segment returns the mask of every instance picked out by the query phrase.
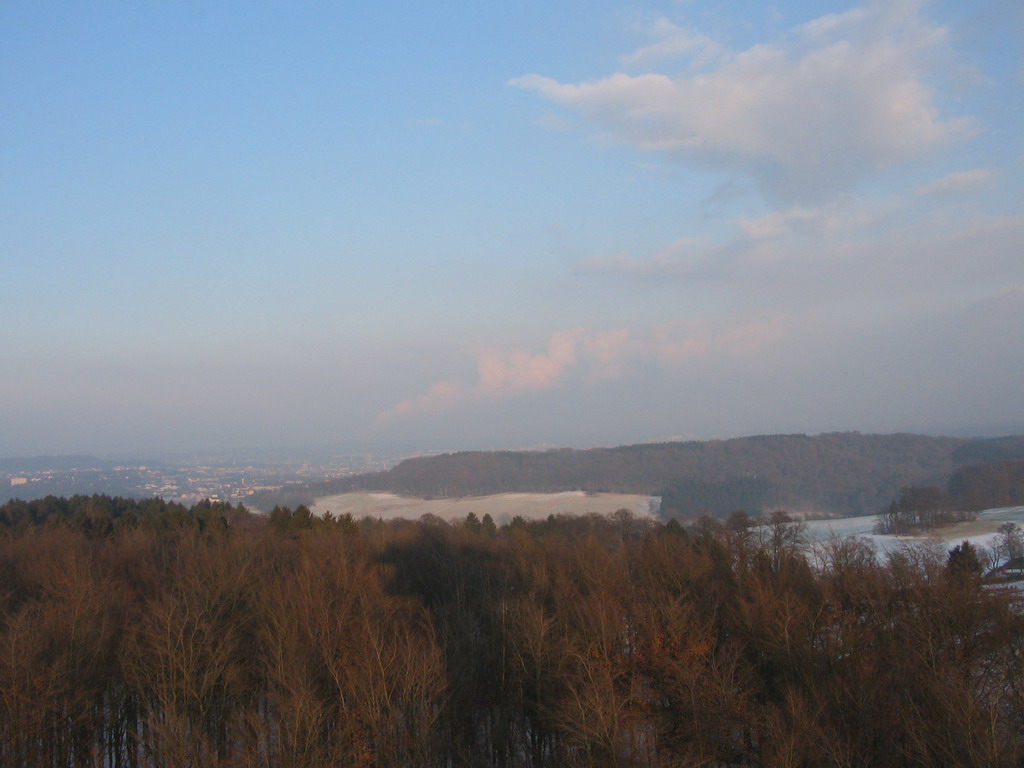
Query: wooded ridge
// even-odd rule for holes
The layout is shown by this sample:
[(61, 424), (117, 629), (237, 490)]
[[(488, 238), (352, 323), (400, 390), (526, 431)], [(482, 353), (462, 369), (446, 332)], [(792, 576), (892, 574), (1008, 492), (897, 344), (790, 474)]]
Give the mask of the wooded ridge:
[(287, 488), (282, 492), (255, 495), (248, 503), (265, 510), (276, 504), (309, 504), (316, 497), (356, 490), (386, 491), (405, 495), (453, 497), (511, 492), (553, 492), (573, 490), (637, 493), (663, 496), (663, 511), (693, 518), (702, 514), (723, 515), (740, 508), (753, 514), (778, 507), (852, 515), (877, 513), (907, 486), (945, 485), (953, 470), (966, 464), (1003, 459), (1024, 459), (1024, 437), (975, 440), (907, 434), (877, 435), (848, 432), (817, 435), (767, 435), (724, 440), (673, 442), (580, 450), (462, 452), (408, 459), (388, 471)]

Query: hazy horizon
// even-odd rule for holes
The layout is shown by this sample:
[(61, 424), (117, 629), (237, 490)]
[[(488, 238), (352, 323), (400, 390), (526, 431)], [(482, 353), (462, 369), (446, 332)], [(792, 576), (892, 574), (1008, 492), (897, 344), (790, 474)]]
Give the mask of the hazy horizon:
[(878, 433), (866, 433), (861, 430), (834, 430), (800, 433), (786, 432), (709, 435), (670, 435), (633, 439), (571, 444), (536, 443), (532, 444), (515, 444), (483, 440), (448, 445), (436, 443), (348, 444), (315, 444), (272, 446), (227, 446), (219, 450), (170, 450), (161, 448), (136, 451), (80, 451), (61, 453), (17, 454), (0, 454), (0, 461), (27, 459), (65, 458), (76, 456), (89, 457), (110, 462), (152, 462), (170, 464), (201, 464), (209, 461), (244, 462), (275, 464), (302, 461), (308, 462), (337, 463), (342, 459), (359, 459), (369, 457), (394, 459), (471, 451), (512, 451), (583, 450), (657, 443), (691, 441), (724, 441), (767, 434), (777, 435), (804, 434), (812, 437), (827, 433), (904, 434), (965, 439), (988, 439), (1024, 435), (1024, 426), (1002, 428), (996, 427), (970, 429), (901, 430)]
[(730, 2), (524, 3), (498, 8), (475, 3), (282, 6), (264, 3), (45, 4), (16, 0), (0, 7), (0, 147), (0, 456), (288, 453), (297, 449), (386, 452), (613, 445), (665, 440), (840, 431), (986, 436), (1024, 432), (1024, 4), (1001, 0), (976, 5), (943, 0)]

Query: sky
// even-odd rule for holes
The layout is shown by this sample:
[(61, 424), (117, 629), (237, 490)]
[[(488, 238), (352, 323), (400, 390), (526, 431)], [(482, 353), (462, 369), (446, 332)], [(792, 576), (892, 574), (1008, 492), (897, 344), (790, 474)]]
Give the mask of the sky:
[(180, 452), (443, 450), (575, 446), (841, 430), (993, 435), (1024, 431), (1024, 5), (1017, 0), (837, 2), (718, 0), (450, 2), (52, 2), (6, 0), (0, 11), (0, 456), (75, 453), (145, 455)]

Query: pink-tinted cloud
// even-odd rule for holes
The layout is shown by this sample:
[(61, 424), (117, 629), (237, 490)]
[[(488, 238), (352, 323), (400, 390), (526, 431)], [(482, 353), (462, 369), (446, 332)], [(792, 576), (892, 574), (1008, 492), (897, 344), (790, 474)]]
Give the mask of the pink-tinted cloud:
[(477, 389), (481, 394), (498, 396), (524, 391), (548, 389), (557, 384), (569, 368), (577, 362), (577, 348), (585, 333), (584, 329), (571, 329), (553, 334), (549, 340), (547, 352), (534, 354), (522, 348), (509, 351), (489, 351), (479, 354), (478, 365), (480, 379)]
[(535, 353), (523, 348), (501, 349), (486, 349), (477, 354), (478, 380), (470, 386), (457, 378), (436, 383), (424, 394), (400, 402), (377, 417), (377, 425), (385, 425), (416, 414), (450, 410), (471, 401), (509, 397), (520, 393), (541, 391), (555, 387), (578, 362), (578, 350), (588, 332), (584, 329), (570, 329), (553, 333), (549, 339), (546, 351)]
[(565, 386), (574, 376), (580, 386), (626, 375), (636, 366), (651, 363), (675, 367), (695, 359), (715, 354), (734, 356), (754, 354), (778, 342), (785, 334), (789, 324), (788, 316), (780, 315), (743, 322), (700, 320), (664, 325), (640, 335), (626, 328), (597, 332), (581, 328), (560, 331), (551, 335), (544, 351), (536, 353), (524, 348), (488, 349), (477, 354), (478, 381), (469, 385), (455, 378), (436, 383), (424, 394), (403, 401), (379, 415), (377, 422), (382, 425), (419, 414), (453, 409), (470, 402), (503, 399)]
[(378, 415), (377, 420), (378, 425), (384, 425), (394, 421), (417, 413), (450, 410), (464, 400), (468, 394), (463, 384), (457, 380), (437, 382), (427, 392), (416, 397), (404, 400)]

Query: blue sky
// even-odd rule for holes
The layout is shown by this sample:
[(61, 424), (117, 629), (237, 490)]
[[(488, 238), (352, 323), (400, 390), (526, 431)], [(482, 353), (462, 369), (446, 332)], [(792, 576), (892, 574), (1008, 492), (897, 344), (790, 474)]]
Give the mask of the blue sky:
[(580, 446), (673, 438), (835, 430), (997, 433), (1024, 429), (1024, 6), (1017, 2), (686, 2), (646, 3), (303, 3), (4, 3), (0, 16), (0, 455), (250, 450)]

